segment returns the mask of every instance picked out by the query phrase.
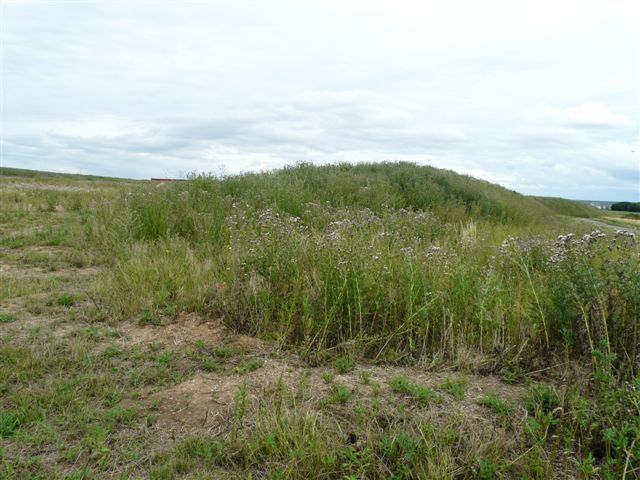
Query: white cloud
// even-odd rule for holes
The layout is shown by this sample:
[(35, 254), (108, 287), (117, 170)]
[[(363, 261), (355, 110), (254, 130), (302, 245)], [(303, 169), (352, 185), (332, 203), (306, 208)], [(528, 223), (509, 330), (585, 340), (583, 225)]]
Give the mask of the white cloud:
[(589, 101), (580, 105), (568, 107), (563, 109), (549, 106), (544, 107), (544, 119), (551, 122), (572, 127), (634, 127), (637, 123), (626, 115), (615, 113), (603, 102), (595, 101)]
[(638, 7), (631, 1), (544, 1), (528, 4), (499, 1), (410, 2), (252, 3), (195, 3), (186, 8), (172, 4), (127, 4), (3, 3), (3, 165), (140, 177), (169, 176), (192, 170), (233, 172), (277, 167), (300, 160), (317, 162), (403, 160), (429, 163), (499, 182), (521, 192), (599, 198), (637, 198), (632, 147), (637, 141), (638, 99)]

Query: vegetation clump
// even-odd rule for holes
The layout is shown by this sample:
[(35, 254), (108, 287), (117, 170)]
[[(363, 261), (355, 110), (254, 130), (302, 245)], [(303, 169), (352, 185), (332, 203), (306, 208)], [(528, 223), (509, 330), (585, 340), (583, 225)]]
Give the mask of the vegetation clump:
[(453, 361), (469, 350), (500, 366), (526, 367), (538, 358), (583, 358), (587, 363), (600, 341), (618, 355), (615, 370), (628, 379), (637, 373), (637, 331), (640, 251), (633, 235), (591, 232), (576, 225), (575, 235), (566, 232), (566, 223), (556, 221), (545, 204), (488, 183), (436, 169), (408, 164), (370, 164), (317, 167), (304, 164), (274, 172), (217, 178), (202, 176), (160, 188), (143, 186), (123, 193), (117, 202), (103, 204), (87, 227), (89, 237), (113, 264), (97, 290), (109, 315), (125, 318), (150, 312), (193, 311), (220, 318), (232, 329), (300, 347), (307, 352), (319, 352), (348, 344), (352, 356), (407, 361), (427, 356)]
[(638, 212), (640, 212), (640, 202), (618, 202), (612, 204), (610, 208), (615, 211)]
[(412, 382), (404, 376), (398, 376), (393, 378), (389, 381), (389, 385), (394, 392), (406, 395), (416, 400), (421, 405), (426, 406), (435, 403), (439, 403), (443, 400), (441, 396), (431, 389), (425, 386)]

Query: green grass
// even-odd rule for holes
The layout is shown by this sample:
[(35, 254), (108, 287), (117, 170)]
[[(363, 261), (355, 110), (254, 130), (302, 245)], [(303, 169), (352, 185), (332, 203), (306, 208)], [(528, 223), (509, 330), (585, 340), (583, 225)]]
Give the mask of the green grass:
[[(349, 345), (349, 356), (393, 361), (417, 359), (427, 353), (454, 360), (463, 351), (492, 356), (494, 351), (506, 352), (501, 360), (525, 368), (537, 358), (566, 354), (582, 356), (587, 362), (594, 347), (604, 340), (623, 360), (625, 375), (635, 376), (633, 359), (639, 352), (632, 331), (640, 309), (635, 294), (640, 288), (638, 244), (630, 240), (618, 241), (612, 237), (581, 240), (589, 225), (567, 224), (539, 201), (490, 184), (442, 170), (405, 164), (312, 167), (304, 164), (275, 172), (216, 178), (202, 177), (160, 188), (143, 186), (123, 193), (117, 202), (103, 203), (86, 230), (93, 247), (112, 260), (112, 267), (96, 289), (109, 316), (126, 318), (146, 312), (192, 311), (224, 319), (229, 328), (301, 348), (307, 356)], [(572, 232), (578, 241), (557, 243), (556, 236)]]
[(497, 419), (498, 424), (504, 428), (508, 429), (512, 429), (512, 417), (514, 413), (514, 408), (511, 402), (499, 397), (496, 393), (490, 391), (489, 393), (481, 397), (477, 401), (478, 405), (485, 407), (491, 411), (497, 416), (498, 420)]
[(60, 306), (66, 307), (70, 307), (74, 305), (75, 301), (74, 296), (68, 293), (62, 293), (57, 296), (57, 297), (55, 301), (56, 304)]
[(351, 358), (346, 356), (342, 356), (337, 358), (333, 361), (332, 365), (335, 371), (340, 374), (344, 374), (354, 370), (355, 366), (355, 361)]
[(441, 389), (445, 391), (457, 400), (462, 400), (465, 396), (468, 384), (467, 380), (463, 377), (446, 377), (441, 384)]
[(442, 401), (442, 397), (433, 390), (425, 386), (412, 382), (404, 376), (398, 376), (391, 379), (389, 382), (390, 387), (393, 392), (405, 395), (416, 401), (422, 406), (426, 406), (443, 402)]
[[(3, 170), (0, 179), (0, 262), (4, 265), (0, 299), (0, 478), (23, 478), (531, 478), (633, 478), (640, 470), (640, 381), (638, 373), (639, 244), (627, 236), (585, 237), (589, 227), (569, 218), (594, 215), (574, 202), (528, 197), (452, 172), (402, 163), (291, 167), (275, 172), (215, 178), (203, 177), (167, 185)], [(171, 389), (201, 383), (196, 401), (211, 401), (213, 428), (197, 416), (194, 435), (175, 434), (163, 423), (176, 412), (188, 411), (190, 398)], [(183, 312), (195, 312), (208, 321), (225, 323), (222, 341), (170, 337)], [(500, 374), (509, 397), (480, 393), (481, 376)], [(239, 334), (261, 336), (270, 353), (234, 346), (233, 337)], [(396, 370), (386, 388), (378, 375), (388, 367)], [(435, 381), (417, 382), (410, 375), (419, 370), (426, 379), (433, 368)], [(142, 342), (126, 328), (157, 336)], [(233, 400), (213, 395), (233, 389)], [(440, 368), (457, 373), (442, 379)]]
[(496, 393), (491, 392), (478, 400), (478, 404), (482, 406), (486, 407), (495, 413), (499, 415), (506, 416), (510, 415), (513, 411), (513, 409), (506, 400), (499, 398)]
[[(195, 478), (217, 477), (246, 478), (256, 475), (260, 478), (285, 478), (290, 479), (327, 478), (418, 478), (448, 479), (457, 470), (469, 472), (466, 478), (477, 478), (473, 472), (478, 469), (486, 456), (492, 457), (504, 445), (489, 432), (481, 434), (482, 442), (472, 442), (464, 432), (465, 424), (453, 424), (444, 429), (429, 422), (418, 422), (412, 417), (395, 410), (366, 410), (343, 432), (332, 419), (330, 411), (324, 410), (318, 414), (294, 405), (278, 406), (278, 401), (268, 397), (257, 413), (255, 424), (237, 427), (228, 437), (218, 439), (193, 436), (177, 443), (171, 450), (159, 454), (154, 458), (150, 477), (156, 479), (168, 479), (189, 475)], [(516, 476), (519, 471), (527, 475), (527, 468), (511, 468)]]
[(551, 210), (554, 214), (572, 217), (579, 217), (586, 218), (597, 217), (603, 215), (603, 211), (591, 206), (578, 201), (569, 200), (555, 197), (537, 197), (531, 197)]
[(8, 438), (13, 435), (18, 428), (20, 423), (18, 416), (14, 413), (10, 411), (0, 410), (0, 438)]
[(13, 322), (17, 319), (17, 315), (15, 313), (7, 312), (0, 312), (0, 324), (3, 323), (9, 323)]
[(85, 182), (100, 181), (108, 182), (110, 184), (121, 181), (128, 182), (132, 182), (134, 180), (92, 175), (61, 173), (32, 170), (18, 168), (0, 166), (0, 177), (15, 177), (23, 179), (36, 179), (41, 182), (44, 180), (54, 180), (56, 184), (63, 183), (67, 183), (71, 181), (81, 181)]
[(254, 371), (264, 366), (264, 361), (261, 359), (252, 359), (247, 361), (236, 367), (235, 372), (239, 374), (244, 375)]
[(353, 396), (353, 392), (348, 388), (338, 383), (334, 382), (330, 385), (331, 390), (330, 394), (322, 399), (320, 403), (321, 406), (324, 407), (335, 404), (344, 404), (350, 401)]

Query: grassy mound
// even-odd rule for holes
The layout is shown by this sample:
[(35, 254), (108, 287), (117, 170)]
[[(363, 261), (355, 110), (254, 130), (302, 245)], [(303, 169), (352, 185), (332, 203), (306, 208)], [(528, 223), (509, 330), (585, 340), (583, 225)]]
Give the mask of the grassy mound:
[(533, 198), (551, 210), (554, 214), (575, 217), (590, 218), (599, 216), (603, 213), (594, 207), (577, 201), (554, 197), (531, 197)]
[(99, 290), (111, 314), (122, 317), (193, 311), (221, 318), (234, 329), (296, 345), (309, 354), (338, 349), (375, 359), (406, 360), (411, 358), (462, 359), (479, 354), (488, 365), (534, 361), (541, 354), (584, 356), (603, 346), (619, 353), (627, 371), (637, 348), (632, 331), (640, 308), (634, 293), (640, 291), (637, 247), (632, 239), (594, 235), (578, 240), (555, 241), (559, 231), (546, 205), (489, 183), (438, 169), (401, 163), (325, 166), (300, 165), (270, 173), (242, 175), (220, 179), (198, 177), (189, 182), (141, 187), (102, 207), (90, 234), (116, 264)]

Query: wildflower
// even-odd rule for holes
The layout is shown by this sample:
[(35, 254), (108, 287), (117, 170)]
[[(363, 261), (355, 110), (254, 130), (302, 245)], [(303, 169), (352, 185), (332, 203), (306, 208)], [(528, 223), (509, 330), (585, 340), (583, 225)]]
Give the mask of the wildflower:
[(635, 233), (628, 230), (626, 230), (618, 229), (617, 231), (616, 229), (615, 236), (616, 238), (621, 237), (625, 237), (635, 239)]

